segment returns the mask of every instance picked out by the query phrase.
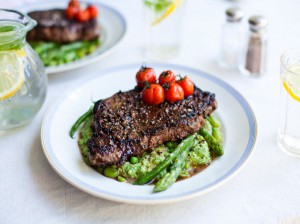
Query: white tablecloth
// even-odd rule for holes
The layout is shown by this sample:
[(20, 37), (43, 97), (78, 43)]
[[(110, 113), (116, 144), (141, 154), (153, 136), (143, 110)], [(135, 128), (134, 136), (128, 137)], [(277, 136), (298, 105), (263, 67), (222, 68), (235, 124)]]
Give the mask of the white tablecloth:
[[(115, 52), (103, 60), (83, 68), (68, 72), (49, 76), (49, 86), (47, 99), (42, 109), (30, 124), (0, 136), (0, 223), (50, 223), (204, 223), (300, 223), (300, 164), (300, 160), (286, 155), (278, 147), (276, 143), (279, 115), (279, 57), (283, 50), (299, 45), (300, 35), (299, 23), (300, 19), (299, 7), (300, 2), (296, 0), (263, 0), (259, 1), (243, 0), (238, 3), (222, 0), (189, 0), (187, 6), (181, 56), (169, 62), (193, 67), (210, 73), (228, 82), (245, 96), (253, 108), (257, 116), (259, 136), (255, 150), (250, 160), (238, 175), (219, 188), (205, 195), (186, 201), (172, 204), (149, 206), (121, 204), (108, 201), (94, 197), (75, 188), (58, 176), (48, 163), (43, 153), (40, 138), (41, 123), (46, 110), (61, 94), (77, 80), (90, 72), (111, 66), (144, 61), (142, 49), (142, 23), (141, 0), (115, 0), (102, 2), (112, 6), (121, 11), (127, 19), (128, 25), (128, 31), (123, 43)], [(245, 11), (247, 15), (260, 14), (267, 16), (270, 22), (269, 31), (268, 74), (258, 79), (242, 77), (238, 73), (221, 69), (215, 64), (222, 22), (224, 21), (225, 8), (239, 4)], [(0, 7), (12, 5), (10, 1), (1, 0)], [(21, 2), (15, 1), (14, 6)]]

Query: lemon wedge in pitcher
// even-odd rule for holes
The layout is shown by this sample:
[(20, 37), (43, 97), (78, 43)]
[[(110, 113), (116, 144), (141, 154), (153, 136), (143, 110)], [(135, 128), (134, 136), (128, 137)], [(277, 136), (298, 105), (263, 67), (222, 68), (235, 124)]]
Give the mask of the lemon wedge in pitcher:
[(23, 60), (22, 60), (25, 55), (26, 57), (26, 54), (23, 48), (22, 49), (9, 51), (0, 51), (0, 100), (4, 100), (9, 98), (13, 96), (20, 89), (24, 82), (25, 78)]
[(158, 24), (170, 15), (176, 8), (181, 2), (181, 0), (175, 0), (165, 11), (161, 16), (153, 21), (151, 25), (153, 26)]

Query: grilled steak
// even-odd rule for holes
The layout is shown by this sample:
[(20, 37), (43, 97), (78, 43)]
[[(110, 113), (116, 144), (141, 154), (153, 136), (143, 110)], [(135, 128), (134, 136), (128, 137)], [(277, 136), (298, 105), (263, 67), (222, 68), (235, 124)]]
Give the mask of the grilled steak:
[(69, 43), (71, 42), (85, 40), (85, 41), (94, 40), (98, 38), (100, 33), (98, 25), (96, 19), (92, 19), (86, 22), (78, 22), (74, 20), (68, 19), (65, 14), (65, 9), (51, 9), (53, 10), (41, 11), (35, 11), (28, 13), (29, 16), (37, 21), (37, 26), (27, 34), (27, 41), (48, 41), (60, 43)]
[(140, 91), (136, 89), (125, 92), (118, 92), (111, 97), (97, 102), (94, 107), (93, 121), (91, 127), (93, 131), (93, 136), (88, 140), (87, 144), (89, 151), (89, 158), (92, 166), (104, 166), (114, 164), (120, 164), (130, 156), (133, 155), (137, 156), (141, 155), (148, 150), (152, 150), (167, 141), (172, 141), (182, 139), (188, 135), (199, 130), (204, 122), (204, 118), (215, 110), (217, 106), (214, 94), (200, 90), (196, 86), (194, 94), (182, 100), (175, 103), (164, 102), (157, 106), (148, 105), (142, 100)]

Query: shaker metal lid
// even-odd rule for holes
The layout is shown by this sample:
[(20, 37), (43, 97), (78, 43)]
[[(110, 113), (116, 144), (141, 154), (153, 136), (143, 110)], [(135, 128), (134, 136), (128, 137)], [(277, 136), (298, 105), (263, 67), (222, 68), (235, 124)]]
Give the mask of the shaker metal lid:
[(232, 22), (238, 22), (243, 18), (244, 14), (244, 12), (239, 8), (230, 8), (226, 10), (226, 15), (227, 21)]
[(250, 29), (254, 31), (259, 31), (265, 28), (268, 24), (268, 19), (266, 17), (262, 16), (254, 16), (250, 17), (248, 21), (250, 26)]

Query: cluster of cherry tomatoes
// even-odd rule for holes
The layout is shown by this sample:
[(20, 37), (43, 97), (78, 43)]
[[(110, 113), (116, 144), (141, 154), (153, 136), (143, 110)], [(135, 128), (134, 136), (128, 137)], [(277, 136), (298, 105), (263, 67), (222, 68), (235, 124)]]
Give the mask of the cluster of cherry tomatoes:
[(97, 7), (93, 5), (89, 5), (87, 8), (83, 9), (80, 8), (80, 4), (78, 0), (71, 0), (66, 10), (66, 16), (70, 19), (74, 19), (78, 21), (79, 22), (85, 22), (97, 17), (98, 13), (98, 11)]
[(165, 71), (160, 74), (157, 84), (156, 74), (153, 68), (145, 67), (141, 67), (141, 69), (137, 72), (136, 77), (136, 82), (139, 87), (143, 88), (142, 93), (142, 97), (144, 101), (151, 105), (158, 105), (166, 100), (172, 103), (179, 101), (190, 95), (194, 93), (194, 83), (186, 76), (177, 80), (175, 74), (170, 70)]

